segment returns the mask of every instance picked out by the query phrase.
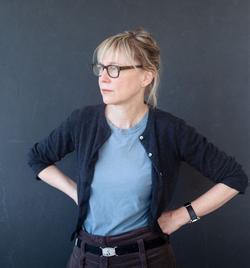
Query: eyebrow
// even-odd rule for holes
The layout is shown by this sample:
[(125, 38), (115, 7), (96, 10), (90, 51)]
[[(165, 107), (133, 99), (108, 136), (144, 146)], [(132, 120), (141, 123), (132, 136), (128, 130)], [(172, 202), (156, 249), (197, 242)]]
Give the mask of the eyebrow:
[[(106, 65), (113, 65), (111, 64), (120, 65), (116, 62), (112, 62), (114, 61), (110, 62)], [(101, 62), (100, 62), (100, 63), (104, 64)]]

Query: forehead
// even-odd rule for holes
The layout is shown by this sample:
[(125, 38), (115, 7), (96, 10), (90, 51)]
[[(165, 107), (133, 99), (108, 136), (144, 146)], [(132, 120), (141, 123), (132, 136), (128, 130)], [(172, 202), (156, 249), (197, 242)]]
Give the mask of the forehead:
[(99, 58), (99, 62), (103, 63), (104, 65), (113, 64), (130, 64), (135, 62), (129, 57), (126, 57), (125, 52), (124, 52), (121, 50), (108, 49), (102, 53)]

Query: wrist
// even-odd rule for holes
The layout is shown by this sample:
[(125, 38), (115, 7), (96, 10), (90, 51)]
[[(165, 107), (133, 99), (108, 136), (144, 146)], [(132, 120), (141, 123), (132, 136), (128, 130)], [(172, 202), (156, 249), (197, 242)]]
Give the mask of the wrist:
[(189, 223), (193, 223), (200, 219), (199, 215), (198, 217), (192, 206), (191, 202), (186, 202), (184, 205), (184, 206), (187, 210), (189, 214), (190, 218), (190, 219)]
[(176, 221), (179, 226), (182, 226), (188, 223), (189, 223), (190, 219), (190, 216), (187, 210), (184, 206), (181, 207), (175, 210), (175, 217)]

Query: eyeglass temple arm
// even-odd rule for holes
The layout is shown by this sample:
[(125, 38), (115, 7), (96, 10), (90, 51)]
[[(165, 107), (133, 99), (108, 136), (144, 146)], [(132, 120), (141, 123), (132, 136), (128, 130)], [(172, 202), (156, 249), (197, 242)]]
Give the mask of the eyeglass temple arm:
[(129, 69), (133, 69), (134, 67), (138, 67), (138, 68), (143, 66), (141, 65), (136, 65), (134, 66), (122, 66), (118, 67), (121, 69), (119, 70)]

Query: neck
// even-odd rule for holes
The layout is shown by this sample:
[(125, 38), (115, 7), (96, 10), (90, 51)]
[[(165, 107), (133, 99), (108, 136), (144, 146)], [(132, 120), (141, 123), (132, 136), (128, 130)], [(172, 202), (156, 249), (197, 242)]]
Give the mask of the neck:
[(149, 109), (148, 105), (142, 102), (140, 105), (118, 105), (108, 104), (106, 105), (105, 114), (106, 116), (116, 127), (125, 129), (133, 127), (133, 126), (139, 122), (148, 110)]

